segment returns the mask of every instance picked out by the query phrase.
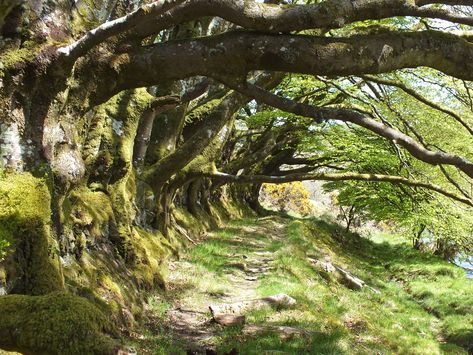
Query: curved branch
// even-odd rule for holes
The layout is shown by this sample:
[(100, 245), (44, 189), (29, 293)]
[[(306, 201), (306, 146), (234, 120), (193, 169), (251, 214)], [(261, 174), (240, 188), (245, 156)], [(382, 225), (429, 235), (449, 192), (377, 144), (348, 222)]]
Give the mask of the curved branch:
[[(211, 16), (220, 17), (241, 27), (271, 33), (285, 33), (310, 29), (322, 29), (339, 28), (356, 21), (373, 20), (399, 16), (414, 16), (440, 19), (467, 25), (473, 25), (473, 17), (467, 17), (457, 16), (445, 10), (428, 8), (421, 8), (412, 4), (407, 0), (328, 0), (318, 4), (300, 5), (286, 7), (263, 4), (252, 1), (218, 0), (166, 0), (154, 2), (120, 18), (105, 23), (90, 31), (77, 41), (58, 50), (59, 54), (74, 60), (83, 55), (90, 49), (112, 37), (128, 31), (131, 36), (142, 38), (155, 34), (174, 25), (204, 17)], [(472, 1), (463, 0), (462, 3), (473, 5)], [(444, 3), (453, 3), (459, 1), (444, 1)], [(432, 2), (419, 1), (424, 5)]]
[(466, 190), (461, 187), (459, 183), (455, 180), (453, 178), (446, 170), (441, 164), (439, 167), (442, 173), (445, 177), (461, 194), (467, 198), (471, 199), (471, 197), (470, 195)]
[(252, 84), (246, 83), (241, 84), (223, 80), (228, 85), (234, 89), (268, 105), (297, 115), (314, 118), (318, 121), (327, 120), (336, 120), (346, 122), (350, 122), (365, 128), (381, 136), (397, 143), (408, 151), (411, 155), (420, 160), (433, 165), (445, 164), (456, 166), (470, 177), (473, 177), (473, 163), (460, 156), (454, 155), (439, 151), (434, 152), (426, 148), (407, 135), (397, 130), (375, 120), (359, 112), (353, 110), (338, 108), (317, 107), (310, 105), (296, 102), (273, 94)]
[[(134, 29), (135, 35), (142, 37), (148, 36), (174, 24), (208, 16), (216, 16), (224, 19), (243, 28), (256, 30), (268, 33), (286, 33), (311, 29), (323, 29), (340, 28), (350, 23), (367, 20), (377, 20), (399, 16), (413, 16), (435, 18), (467, 25), (473, 25), (473, 17), (457, 16), (442, 9), (421, 8), (407, 0), (328, 0), (315, 4), (287, 6), (277, 6), (250, 1), (220, 0), (189, 0), (172, 11), (167, 19), (160, 18), (161, 24), (155, 18), (149, 17)], [(463, 0), (473, 6), (473, 1)], [(444, 0), (450, 4), (453, 0)]]
[(433, 31), (356, 36), (347, 38), (334, 38), (288, 35), (271, 35), (242, 31), (235, 31), (218, 36), (161, 43), (142, 48), (110, 58), (103, 58), (103, 62), (96, 66), (95, 77), (108, 79), (98, 81), (95, 101), (102, 102), (116, 93), (129, 88), (148, 86), (167, 80), (176, 80), (200, 75), (212, 77), (218, 77), (223, 75), (244, 77), (248, 71), (257, 70), (279, 71), (306, 74), (334, 76), (371, 74), (388, 72), (398, 69), (425, 66), (433, 68), (461, 79), (473, 80), (473, 44), (453, 35)]
[(473, 134), (473, 129), (461, 118), (459, 114), (452, 110), (448, 108), (436, 103), (429, 100), (414, 90), (408, 87), (400, 81), (388, 80), (373, 76), (369, 75), (361, 76), (365, 80), (375, 82), (382, 85), (393, 86), (398, 88), (402, 90), (419, 101), (432, 108), (433, 108), (450, 116), (463, 126), (472, 136)]
[(415, 2), (417, 6), (422, 6), (434, 4), (440, 4), (452, 6), (469, 6), (473, 5), (473, 1), (471, 0), (416, 0)]
[(120, 34), (137, 26), (146, 17), (151, 17), (160, 16), (174, 7), (186, 1), (187, 0), (166, 0), (162, 1), (157, 1), (147, 5), (145, 5), (130, 13), (124, 16), (111, 21), (106, 22), (103, 24), (88, 32), (78, 40), (64, 47), (57, 49), (60, 56), (70, 59), (72, 61), (86, 54), (90, 49), (103, 42), (109, 38)]
[(272, 183), (277, 184), (295, 181), (312, 180), (335, 181), (342, 181), (349, 180), (354, 181), (377, 182), (387, 182), (393, 184), (401, 184), (416, 187), (424, 188), (436, 192), (456, 201), (460, 202), (473, 208), (473, 201), (445, 190), (441, 187), (433, 184), (414, 181), (398, 176), (374, 174), (348, 173), (324, 173), (302, 174), (292, 174), (281, 176), (257, 175), (250, 176), (242, 175), (232, 175), (219, 172), (211, 174), (202, 174), (205, 177), (230, 183), (254, 184), (255, 183)]
[(177, 106), (182, 103), (181, 99), (177, 96), (163, 96), (155, 99), (151, 104), (149, 108), (142, 113), (137, 130), (134, 142), (133, 153), (133, 163), (136, 168), (141, 169), (148, 147), (156, 114), (167, 111)]

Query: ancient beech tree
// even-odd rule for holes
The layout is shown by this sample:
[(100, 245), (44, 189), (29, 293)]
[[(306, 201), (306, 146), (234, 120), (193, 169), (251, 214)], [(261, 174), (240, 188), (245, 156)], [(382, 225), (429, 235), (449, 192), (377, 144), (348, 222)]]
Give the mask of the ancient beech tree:
[[(258, 196), (261, 183), (303, 180), (357, 181), (361, 184), (394, 184), (396, 193), (415, 203), (449, 203), (465, 215), (471, 215), (473, 166), (473, 34), (473, 0), (343, 0), (297, 1), (281, 4), (251, 0), (65, 1), (5, 0), (0, 6), (0, 165), (0, 291), (13, 294), (44, 295), (54, 291), (64, 292), (77, 275), (70, 271), (85, 268), (83, 260), (94, 247), (105, 258), (117, 258), (147, 277), (135, 276), (140, 287), (152, 287), (160, 283), (152, 258), (142, 254), (142, 240), (163, 239), (174, 251), (179, 240), (192, 240), (192, 231), (182, 214), (210, 225), (222, 200), (236, 202), (260, 211)], [(25, 344), (0, 326), (0, 347), (39, 351), (39, 344)]]

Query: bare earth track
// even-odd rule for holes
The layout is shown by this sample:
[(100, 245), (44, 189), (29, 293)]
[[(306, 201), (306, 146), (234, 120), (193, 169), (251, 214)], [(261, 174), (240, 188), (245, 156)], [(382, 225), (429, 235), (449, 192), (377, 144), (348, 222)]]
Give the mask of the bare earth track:
[[(203, 280), (192, 280), (192, 270), (200, 267), (189, 260), (189, 256), (184, 256), (181, 260), (172, 262), (169, 266), (169, 275), (167, 281), (169, 288), (183, 291), (177, 294), (177, 298), (165, 315), (165, 326), (177, 344), (186, 349), (189, 354), (214, 353), (215, 349), (213, 341), (223, 331), (223, 326), (216, 323), (209, 309), (209, 305), (241, 304), (259, 299), (258, 287), (260, 283), (259, 278), (273, 268), (273, 261), (272, 252), (266, 250), (269, 243), (284, 238), (284, 224), (276, 218), (265, 218), (263, 224), (260, 219), (258, 225), (249, 227), (240, 227), (240, 235), (232, 239), (232, 248), (236, 251), (226, 255), (209, 255), (210, 258), (226, 257), (227, 262), (205, 276), (220, 283), (221, 290), (214, 290), (214, 287)], [(245, 324), (241, 330), (242, 334), (254, 333), (262, 330), (260, 326)], [(220, 238), (211, 232), (202, 242)], [(194, 283), (196, 288), (185, 288), (189, 282)], [(242, 248), (247, 252), (241, 253)]]

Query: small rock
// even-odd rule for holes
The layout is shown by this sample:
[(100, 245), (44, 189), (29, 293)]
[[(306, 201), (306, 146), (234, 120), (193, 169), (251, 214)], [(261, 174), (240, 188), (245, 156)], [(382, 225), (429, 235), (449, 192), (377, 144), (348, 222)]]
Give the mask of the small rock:
[(250, 273), (254, 273), (252, 274), (258, 273), (262, 271), (260, 268), (250, 267), (251, 268), (247, 268), (246, 272), (247, 270)]
[(336, 271), (336, 269), (332, 263), (328, 262), (319, 261), (316, 265), (322, 269), (326, 272), (331, 273)]
[(377, 294), (381, 294), (381, 291), (375, 288), (371, 287), (368, 288), (374, 293)]
[(365, 282), (362, 280), (352, 275), (343, 269), (339, 267), (335, 267), (342, 278), (342, 282), (348, 287), (353, 290), (360, 290), (365, 286)]
[(136, 355), (137, 353), (135, 349), (130, 347), (129, 347), (125, 349), (116, 349), (114, 352), (114, 354), (119, 355)]
[(262, 256), (272, 255), (273, 253), (269, 251), (258, 251), (254, 253), (255, 255)]
[(297, 302), (295, 299), (283, 293), (281, 293), (276, 295), (264, 298), (263, 300), (264, 300), (272, 304), (279, 306), (294, 306)]
[(245, 315), (237, 316), (229, 314), (218, 314), (213, 317), (214, 321), (221, 325), (225, 326), (229, 326), (242, 325), (245, 323), (246, 319)]

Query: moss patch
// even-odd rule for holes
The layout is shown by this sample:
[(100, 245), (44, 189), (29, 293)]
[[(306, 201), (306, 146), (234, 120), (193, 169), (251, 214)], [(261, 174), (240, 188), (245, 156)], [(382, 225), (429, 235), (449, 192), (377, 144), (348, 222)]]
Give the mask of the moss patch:
[(43, 180), (35, 178), (30, 174), (16, 174), (3, 177), (0, 181), (0, 238), (12, 244), (15, 253), (6, 259), (8, 279), (13, 280), (13, 292), (37, 295), (64, 289), (64, 285), (56, 246), (50, 232), (50, 196), (49, 191)]
[(18, 69), (23, 67), (27, 64), (33, 62), (45, 47), (45, 45), (38, 45), (36, 42), (28, 41), (23, 44), (21, 48), (11, 48), (4, 51), (0, 56), (0, 77), (3, 76), (3, 72), (5, 72), (11, 69)]
[(98, 191), (93, 191), (85, 187), (80, 187), (71, 192), (69, 197), (63, 207), (63, 214), (62, 219), (64, 223), (72, 228), (77, 228), (81, 229), (85, 227), (88, 228), (91, 235), (96, 238), (102, 237), (104, 226), (108, 225), (109, 221), (113, 218), (113, 212), (109, 198), (104, 192)]
[(164, 281), (160, 273), (161, 265), (165, 258), (171, 254), (174, 247), (158, 232), (153, 233), (136, 227), (137, 228), (133, 228), (133, 237), (130, 239), (135, 253), (135, 258), (133, 264), (133, 272), (140, 288), (149, 289), (160, 288), (164, 288)]
[(24, 353), (45, 354), (111, 354), (114, 343), (109, 337), (105, 336), (102, 332), (114, 333), (113, 327), (102, 312), (96, 307), (83, 298), (63, 293), (52, 293), (45, 296), (9, 295), (0, 297), (0, 346), (8, 350), (20, 351)]

